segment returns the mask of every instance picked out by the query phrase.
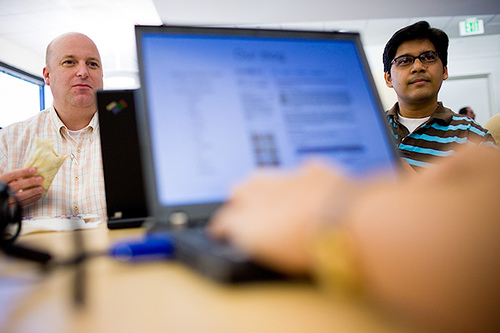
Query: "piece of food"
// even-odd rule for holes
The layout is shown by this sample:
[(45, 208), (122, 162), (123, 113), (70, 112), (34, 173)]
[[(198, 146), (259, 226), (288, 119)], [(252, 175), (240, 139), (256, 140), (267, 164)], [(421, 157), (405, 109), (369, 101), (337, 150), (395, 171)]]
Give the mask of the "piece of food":
[(34, 167), (38, 170), (35, 175), (44, 177), (41, 185), (44, 189), (42, 196), (42, 200), (46, 195), (48, 190), (54, 178), (60, 167), (69, 155), (58, 155), (54, 150), (54, 143), (52, 139), (40, 139), (39, 137), (35, 137), (33, 146), (30, 154), (24, 166), (25, 167)]

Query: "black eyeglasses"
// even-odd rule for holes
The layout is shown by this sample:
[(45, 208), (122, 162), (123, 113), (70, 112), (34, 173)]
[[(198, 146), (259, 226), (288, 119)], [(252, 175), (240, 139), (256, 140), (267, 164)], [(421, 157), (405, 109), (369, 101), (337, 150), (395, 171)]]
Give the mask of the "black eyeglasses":
[(413, 64), (417, 58), (419, 59), (421, 63), (425, 64), (429, 64), (435, 62), (439, 57), (437, 53), (431, 50), (429, 51), (424, 52), (417, 56), (408, 55), (404, 55), (397, 57), (392, 60), (391, 64), (393, 63), (397, 65), (395, 66), (401, 67), (405, 67)]

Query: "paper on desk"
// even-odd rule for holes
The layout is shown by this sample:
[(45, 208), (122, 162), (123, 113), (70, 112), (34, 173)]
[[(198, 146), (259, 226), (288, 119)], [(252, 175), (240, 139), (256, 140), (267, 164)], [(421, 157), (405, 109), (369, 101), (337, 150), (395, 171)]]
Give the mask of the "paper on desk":
[[(78, 215), (48, 216), (44, 217), (27, 217), (22, 219), (21, 235), (38, 232), (61, 231), (67, 231), (85, 229), (92, 229), (97, 227), (101, 222), (96, 214), (80, 214)], [(12, 234), (15, 230), (15, 226), (9, 230)]]

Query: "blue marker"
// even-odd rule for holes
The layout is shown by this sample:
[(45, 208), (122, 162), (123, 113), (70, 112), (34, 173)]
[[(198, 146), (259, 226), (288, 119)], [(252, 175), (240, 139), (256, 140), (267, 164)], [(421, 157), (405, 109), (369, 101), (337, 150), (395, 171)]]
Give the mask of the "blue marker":
[(157, 259), (169, 259), (173, 257), (174, 251), (173, 240), (165, 233), (159, 233), (157, 234), (149, 234), (142, 240), (124, 241), (114, 244), (109, 250), (109, 255), (121, 261), (139, 261)]

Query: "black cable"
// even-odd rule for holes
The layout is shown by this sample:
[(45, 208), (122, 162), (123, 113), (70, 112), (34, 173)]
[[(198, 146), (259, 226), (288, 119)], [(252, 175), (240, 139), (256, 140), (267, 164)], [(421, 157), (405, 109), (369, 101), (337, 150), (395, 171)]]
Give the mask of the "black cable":
[[(0, 181), (0, 250), (6, 254), (6, 255), (35, 262), (45, 265), (52, 259), (52, 256), (47, 252), (15, 244), (14, 242), (20, 234), (22, 227), (22, 209), (18, 199), (10, 188), (7, 183)], [(10, 225), (14, 225), (14, 233), (10, 234), (8, 230)], [(11, 198), (14, 202), (12, 203), (8, 202)]]
[(52, 257), (49, 253), (42, 251), (37, 250), (19, 245), (10, 244), (6, 244), (2, 246), (2, 250), (6, 255), (22, 259), (25, 259), (43, 264), (43, 265), (48, 264)]

